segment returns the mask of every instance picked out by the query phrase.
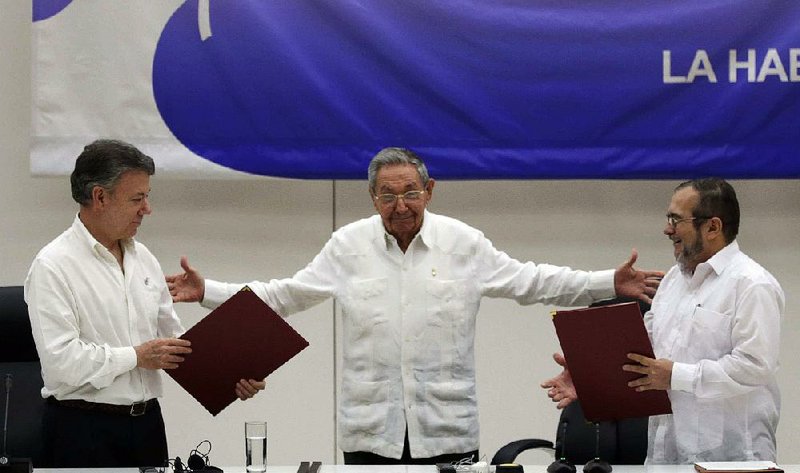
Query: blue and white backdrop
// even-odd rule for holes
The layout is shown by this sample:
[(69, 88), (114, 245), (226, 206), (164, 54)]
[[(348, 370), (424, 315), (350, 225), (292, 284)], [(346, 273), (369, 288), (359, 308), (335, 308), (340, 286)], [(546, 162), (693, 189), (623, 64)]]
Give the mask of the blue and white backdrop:
[(161, 173), (194, 176), (250, 174), (311, 179), (364, 179), (368, 159), (383, 146), (408, 146), (426, 157), (433, 175), (445, 179), (568, 179), (601, 178), (674, 179), (713, 174), (731, 178), (800, 178), (800, 2), (782, 0), (568, 1), (496, 0), (34, 0), (31, 168), (34, 174), (68, 174), (82, 145), (102, 135), (131, 140), (155, 158)]

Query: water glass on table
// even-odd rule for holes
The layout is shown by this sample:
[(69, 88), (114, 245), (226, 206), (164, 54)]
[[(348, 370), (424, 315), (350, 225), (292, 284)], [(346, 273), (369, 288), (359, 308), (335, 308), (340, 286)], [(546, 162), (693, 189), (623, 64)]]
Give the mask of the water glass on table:
[(248, 472), (262, 472), (266, 471), (267, 447), (266, 422), (260, 421), (247, 421), (245, 425), (246, 459), (245, 467)]

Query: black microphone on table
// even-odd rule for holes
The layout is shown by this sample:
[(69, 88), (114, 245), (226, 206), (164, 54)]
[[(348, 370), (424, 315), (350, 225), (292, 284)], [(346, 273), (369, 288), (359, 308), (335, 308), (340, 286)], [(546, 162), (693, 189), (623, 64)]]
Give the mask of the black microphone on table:
[(11, 374), (6, 374), (5, 381), (6, 400), (5, 404), (4, 415), (3, 440), (3, 452), (0, 458), (0, 471), (11, 473), (32, 473), (33, 469), (31, 459), (29, 458), (9, 458), (7, 450), (7, 441), (8, 421), (10, 394), (13, 382)]
[(559, 457), (547, 467), (547, 473), (576, 473), (576, 467), (572, 463), (568, 461), (566, 457), (567, 431), (568, 421), (564, 420), (561, 424), (561, 451)]
[(595, 458), (586, 463), (583, 469), (584, 473), (609, 473), (612, 471), (612, 467), (607, 461), (599, 459), (600, 453), (600, 425), (598, 422), (594, 422), (596, 438), (596, 445)]

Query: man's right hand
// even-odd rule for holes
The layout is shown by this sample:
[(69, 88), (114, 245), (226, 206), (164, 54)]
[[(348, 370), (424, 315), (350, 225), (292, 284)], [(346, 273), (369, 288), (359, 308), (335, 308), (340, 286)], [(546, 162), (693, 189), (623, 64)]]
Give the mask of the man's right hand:
[(165, 277), (173, 302), (199, 302), (203, 300), (204, 296), (205, 284), (204, 279), (197, 270), (191, 267), (186, 256), (182, 256), (180, 264), (184, 271), (182, 274), (177, 274)]
[(549, 389), (547, 393), (553, 402), (557, 402), (557, 409), (563, 409), (577, 399), (577, 394), (569, 371), (566, 365), (566, 361), (563, 355), (556, 352), (553, 356), (554, 361), (559, 365), (563, 367), (563, 371), (555, 377), (545, 381), (540, 386), (545, 389)]
[(177, 368), (179, 363), (185, 359), (180, 355), (192, 353), (190, 341), (176, 338), (152, 339), (138, 346), (134, 347), (137, 357), (137, 367), (149, 369), (170, 369)]

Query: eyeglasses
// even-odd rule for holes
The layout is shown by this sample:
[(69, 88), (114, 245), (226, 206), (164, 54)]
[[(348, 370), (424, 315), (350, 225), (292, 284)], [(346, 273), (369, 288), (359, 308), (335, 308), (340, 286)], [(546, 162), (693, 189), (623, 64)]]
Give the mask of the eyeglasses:
[(703, 216), (697, 217), (678, 218), (674, 215), (667, 215), (666, 217), (667, 223), (670, 227), (674, 228), (680, 223), (685, 221), (702, 220), (706, 220), (712, 217)]
[(415, 190), (411, 191), (408, 191), (402, 194), (393, 194), (389, 193), (376, 195), (374, 199), (384, 206), (392, 206), (396, 204), (398, 200), (402, 198), (405, 203), (420, 201), (426, 192), (423, 190)]

